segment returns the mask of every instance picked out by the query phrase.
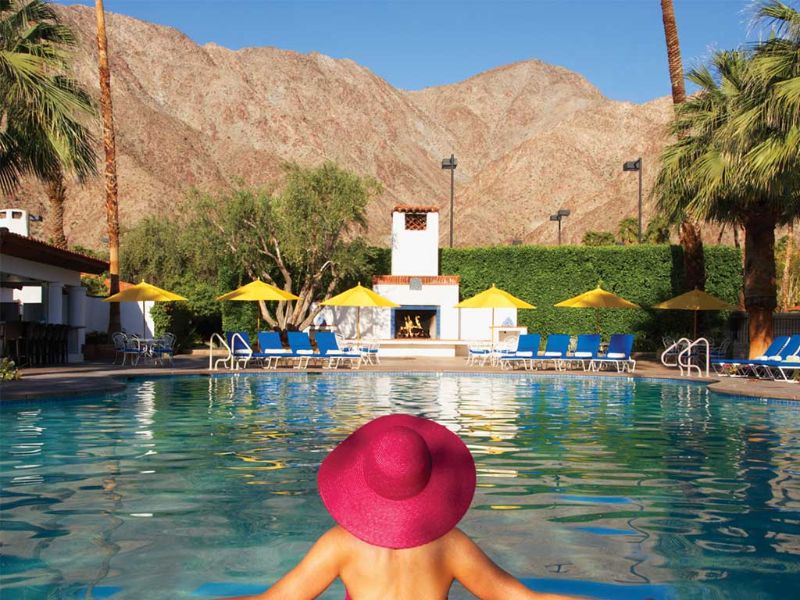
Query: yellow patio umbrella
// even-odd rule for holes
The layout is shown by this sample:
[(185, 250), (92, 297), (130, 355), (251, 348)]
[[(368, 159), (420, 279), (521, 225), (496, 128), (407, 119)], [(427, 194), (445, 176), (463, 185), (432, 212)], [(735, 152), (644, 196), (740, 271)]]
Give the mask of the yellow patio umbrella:
[[(216, 298), (219, 301), (280, 301), (300, 300), (298, 296), (262, 281), (257, 279), (236, 289), (221, 295)], [(260, 311), (257, 317), (257, 329), (260, 329)]]
[(142, 302), (143, 336), (146, 332), (145, 319), (145, 311), (144, 302), (149, 301), (157, 302), (172, 301), (187, 301), (187, 298), (142, 281), (141, 283), (133, 285), (115, 294), (104, 299), (103, 302)]
[(399, 307), (400, 305), (376, 293), (370, 289), (364, 287), (360, 284), (343, 292), (321, 303), (321, 305), (328, 306), (357, 307), (357, 336), (360, 340), (360, 312), (362, 307), (374, 308), (379, 307), (387, 307), (385, 308)]
[(490, 331), (490, 339), (494, 339), (493, 331), (495, 327), (494, 323), (495, 319), (495, 308), (535, 309), (535, 306), (493, 285), (488, 289), (462, 301), (454, 306), (457, 308), (492, 308), (492, 315)]
[(698, 311), (738, 310), (738, 308), (701, 290), (696, 289), (652, 306), (656, 309), (667, 310), (686, 310), (693, 311), (694, 315), (694, 323), (693, 327), (694, 337), (697, 338), (697, 329)]
[(262, 281), (259, 278), (249, 283), (217, 297), (217, 300), (222, 301), (228, 300), (235, 301), (279, 301), (298, 300), (299, 297), (289, 292), (284, 291), (277, 287)]
[(578, 308), (591, 308), (595, 309), (596, 323), (597, 332), (600, 333), (600, 322), (599, 309), (635, 309), (642, 308), (638, 305), (603, 289), (599, 285), (593, 290), (591, 290), (569, 299), (558, 303), (554, 305), (555, 307)]

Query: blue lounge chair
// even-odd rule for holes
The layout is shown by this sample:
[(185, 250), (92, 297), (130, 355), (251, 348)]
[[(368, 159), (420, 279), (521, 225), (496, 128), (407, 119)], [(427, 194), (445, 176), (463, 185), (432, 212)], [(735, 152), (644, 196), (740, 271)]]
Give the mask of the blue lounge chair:
[(613, 364), (619, 373), (625, 371), (632, 372), (635, 370), (636, 361), (631, 358), (631, 353), (634, 340), (634, 336), (630, 334), (613, 334), (610, 339), (606, 354), (598, 357), (590, 361), (589, 366), (589, 370), (599, 370), (604, 366)]
[(246, 368), (249, 361), (253, 359), (259, 360), (268, 358), (269, 354), (254, 351), (248, 333), (243, 331), (226, 332), (226, 340), (231, 353), (231, 369)]
[(295, 368), (300, 369), (304, 369), (308, 367), (311, 360), (319, 359), (320, 355), (315, 353), (311, 345), (310, 339), (308, 334), (300, 331), (289, 331), (287, 335), (291, 351), (290, 358), (296, 362)]
[(752, 359), (747, 367), (755, 377), (775, 379), (779, 376), (786, 381), (791, 381), (787, 375), (787, 371), (792, 371), (800, 367), (800, 363), (795, 361), (800, 360), (800, 335), (793, 335), (777, 355), (771, 356), (765, 359)]
[(568, 356), (565, 362), (567, 366), (571, 366), (578, 363), (585, 372), (589, 363), (598, 356), (601, 339), (600, 334), (580, 334), (577, 339), (577, 344), (574, 352)]
[(259, 349), (263, 359), (265, 368), (277, 368), (279, 362), (281, 358), (286, 358), (291, 356), (290, 350), (284, 348), (281, 340), (280, 333), (276, 331), (258, 332), (258, 336)]
[(779, 336), (774, 338), (772, 342), (765, 351), (764, 354), (753, 359), (749, 358), (739, 359), (712, 359), (710, 363), (715, 373), (719, 375), (740, 376), (746, 376), (751, 372), (757, 375), (753, 366), (754, 361), (777, 360), (782, 360), (784, 357), (781, 353), (790, 341), (790, 336)]
[(532, 368), (545, 365), (548, 361), (552, 361), (554, 368), (558, 370), (562, 370), (564, 365), (564, 360), (567, 356), (570, 340), (570, 336), (566, 334), (553, 334), (548, 335), (545, 349), (543, 353), (531, 358), (529, 363)]
[(327, 359), (327, 368), (337, 368), (343, 360), (349, 361), (351, 368), (356, 369), (360, 366), (362, 360), (362, 356), (360, 352), (347, 351), (340, 348), (334, 332), (323, 332), (321, 331), (316, 333), (315, 337), (320, 356)]
[(523, 334), (519, 336), (516, 351), (511, 354), (500, 356), (499, 361), (501, 368), (514, 368), (519, 365), (526, 369), (530, 369), (530, 360), (539, 355), (539, 348), (541, 340), (540, 334)]

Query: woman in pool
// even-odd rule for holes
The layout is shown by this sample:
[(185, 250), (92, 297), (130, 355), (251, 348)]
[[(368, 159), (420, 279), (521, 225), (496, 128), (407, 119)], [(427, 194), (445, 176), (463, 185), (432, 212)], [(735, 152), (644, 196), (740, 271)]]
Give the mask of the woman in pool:
[(337, 524), (317, 541), (300, 563), (263, 594), (238, 598), (281, 600), (314, 599), (339, 576), (353, 600), (411, 600), (446, 599), (454, 579), (481, 599), (514, 600), (518, 599), (567, 600), (566, 596), (533, 592), (491, 561), (469, 537), (455, 527), (470, 505), (476, 486), (475, 464), (470, 452), (456, 435), (433, 421), (408, 415), (390, 415), (375, 419), (358, 429), (334, 449), (322, 463), (318, 476), (319, 494)]

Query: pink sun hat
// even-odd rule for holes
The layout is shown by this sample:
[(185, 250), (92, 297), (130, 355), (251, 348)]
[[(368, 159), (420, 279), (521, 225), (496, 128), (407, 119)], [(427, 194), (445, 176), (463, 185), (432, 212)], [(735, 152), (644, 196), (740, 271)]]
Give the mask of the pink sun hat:
[(337, 523), (356, 537), (373, 545), (395, 549), (415, 547), (435, 540), (454, 528), (469, 508), (476, 488), (476, 471), (473, 457), (459, 437), (434, 421), (409, 415), (388, 415), (373, 420), (356, 430), (336, 447), (321, 464), (318, 475), (318, 489), (324, 505)]

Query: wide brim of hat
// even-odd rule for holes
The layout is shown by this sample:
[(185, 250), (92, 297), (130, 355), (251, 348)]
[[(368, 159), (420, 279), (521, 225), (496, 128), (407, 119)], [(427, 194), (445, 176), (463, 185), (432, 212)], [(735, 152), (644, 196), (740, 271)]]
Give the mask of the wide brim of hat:
[[(322, 463), (318, 475), (318, 489), (324, 504), (336, 522), (359, 539), (377, 546), (400, 549), (419, 546), (435, 540), (454, 528), (469, 508), (475, 491), (476, 475), (474, 459), (460, 438), (443, 426), (429, 420), (409, 415), (388, 415), (374, 420), (358, 429), (336, 447)], [(366, 482), (363, 470), (364, 453), (373, 438), (398, 425), (412, 428), (425, 440), (432, 457), (431, 474), (427, 484), (419, 494), (403, 500), (392, 500), (379, 495)]]

